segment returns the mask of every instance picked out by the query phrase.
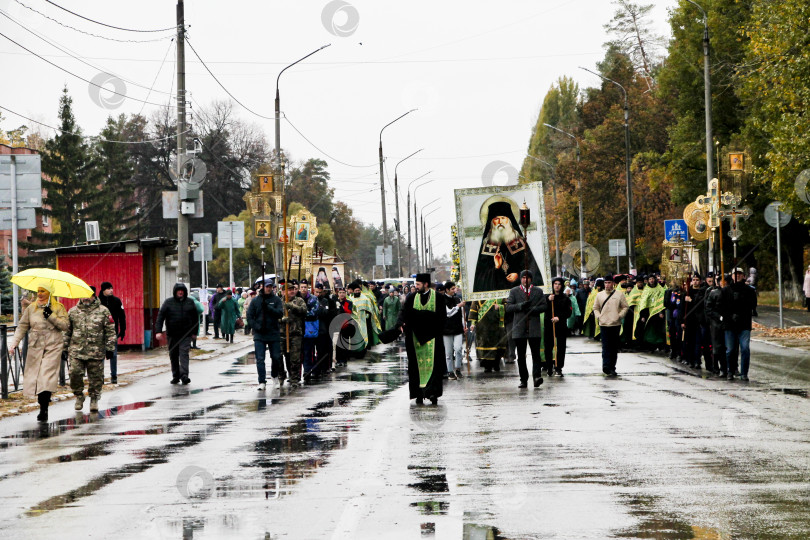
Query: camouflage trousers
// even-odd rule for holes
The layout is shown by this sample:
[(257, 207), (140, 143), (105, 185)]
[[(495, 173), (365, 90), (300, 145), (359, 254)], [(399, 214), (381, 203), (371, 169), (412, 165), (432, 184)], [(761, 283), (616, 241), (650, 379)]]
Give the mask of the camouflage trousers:
[(84, 383), (83, 379), (86, 371), (88, 379), (88, 395), (92, 398), (99, 398), (101, 394), (104, 381), (104, 360), (70, 358), (70, 385), (75, 395), (83, 395), (84, 389)]
[(301, 370), (303, 354), (302, 349), (302, 335), (290, 335), (289, 340), (289, 349), (287, 349), (286, 341), (286, 337), (282, 336), (281, 341), (282, 347), (285, 351), (285, 358), (288, 370), (289, 381), (297, 383), (301, 378)]

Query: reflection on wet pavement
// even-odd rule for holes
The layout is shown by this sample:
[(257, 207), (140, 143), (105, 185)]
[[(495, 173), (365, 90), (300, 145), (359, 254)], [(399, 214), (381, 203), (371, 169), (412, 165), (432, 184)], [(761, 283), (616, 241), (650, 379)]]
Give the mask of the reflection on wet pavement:
[(13, 529), (25, 529), (36, 537), (77, 537), (91, 527), (101, 537), (124, 537), (140, 529), (149, 538), (374, 538), (401, 537), (487, 539), (540, 538), (810, 538), (810, 418), (804, 380), (758, 380), (748, 384), (706, 379), (649, 355), (621, 355), (622, 375), (617, 381), (601, 378), (598, 345), (572, 339), (575, 350), (565, 379), (549, 378), (541, 388), (518, 392), (513, 364), (496, 374), (482, 374), (475, 364), (461, 381), (448, 381), (438, 406), (417, 406), (408, 401), (400, 349), (374, 354), (295, 392), (280, 390), (255, 391), (255, 361), (251, 353), (198, 368), (193, 387), (169, 387), (165, 380), (128, 388), (121, 396), (141, 396), (93, 415), (67, 413), (70, 402), (57, 405), (50, 425), (16, 422), (0, 439), (0, 529), (13, 538)]

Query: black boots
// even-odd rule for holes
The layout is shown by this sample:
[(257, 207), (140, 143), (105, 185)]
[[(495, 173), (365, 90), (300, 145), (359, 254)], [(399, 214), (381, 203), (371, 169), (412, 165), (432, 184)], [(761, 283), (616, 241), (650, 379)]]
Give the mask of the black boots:
[(41, 422), (47, 422), (48, 418), (48, 409), (51, 397), (51, 391), (44, 391), (38, 394), (38, 402), (40, 406), (40, 412), (37, 417), (37, 420)]

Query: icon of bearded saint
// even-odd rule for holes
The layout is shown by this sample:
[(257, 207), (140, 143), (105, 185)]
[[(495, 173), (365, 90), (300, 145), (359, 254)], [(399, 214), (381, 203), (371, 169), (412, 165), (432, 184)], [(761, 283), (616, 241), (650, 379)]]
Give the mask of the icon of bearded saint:
[(535, 286), (543, 286), (542, 274), (515, 217), (512, 203), (501, 200), (491, 203), (488, 207), (484, 231), (475, 271), (473, 292), (481, 292), (511, 289), (519, 284), (519, 273), (526, 268), (528, 255), (528, 269), (533, 272)]

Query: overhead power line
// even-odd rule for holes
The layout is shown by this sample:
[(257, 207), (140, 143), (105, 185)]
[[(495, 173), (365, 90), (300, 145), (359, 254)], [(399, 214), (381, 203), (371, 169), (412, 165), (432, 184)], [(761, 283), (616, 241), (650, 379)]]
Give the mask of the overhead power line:
[(25, 4), (19, 0), (13, 0), (19, 5), (59, 25), (72, 30), (94, 37), (111, 41), (126, 43), (145, 43), (161, 41), (174, 36), (168, 36), (152, 39), (118, 39), (92, 33), (66, 24), (39, 11)]
[[(214, 80), (227, 95), (248, 112), (260, 118), (267, 120), (275, 120), (275, 117), (266, 116), (259, 113), (248, 107), (243, 103), (226, 88), (222, 82), (218, 79), (207, 65), (202, 59), (187, 38), (186, 41), (189, 47), (195, 56)], [(330, 155), (317, 146), (298, 129), (289, 119), (286, 114), (282, 112), (282, 115), (292, 128), (314, 148), (330, 159), (345, 166), (363, 168), (376, 166), (376, 164), (362, 165), (357, 165), (344, 162)]]
[(122, 31), (144, 33), (153, 33), (169, 31), (174, 31), (176, 27), (171, 27), (160, 29), (132, 29), (111, 25), (86, 17), (61, 6), (50, 0), (44, 0), (49, 4), (53, 5), (55, 7), (79, 18), (102, 26)]
[[(65, 47), (56, 42), (44, 37), (38, 33), (26, 27), (18, 21), (2, 10), (0, 10), (0, 14), (13, 22), (27, 32), (57, 49), (65, 53), (70, 57), (92, 68), (112, 75), (117, 77), (123, 81), (130, 84), (150, 91), (150, 93), (153, 91), (171, 96), (171, 92), (165, 92), (151, 88), (116, 74), (110, 72), (105, 68), (94, 65), (88, 62)], [(161, 69), (166, 59), (165, 55), (161, 65)], [(168, 49), (171, 50), (171, 41)]]
[(45, 62), (74, 77), (100, 89), (123, 97), (127, 99), (160, 107), (169, 107), (168, 105), (156, 103), (138, 99), (116, 91), (106, 88), (80, 76), (48, 60), (42, 56), (27, 48), (18, 42), (10, 38), (1, 32), (0, 35), (9, 41)]
[[(177, 133), (166, 137), (151, 139), (146, 139), (138, 141), (127, 141), (108, 139), (98, 136), (90, 136), (84, 135), (74, 132), (65, 131), (60, 128), (49, 125), (26, 116), (4, 106), (0, 105), (0, 108), (24, 119), (37, 124), (59, 132), (65, 134), (69, 134), (96, 141), (123, 144), (139, 144), (157, 142), (168, 140), (176, 137)], [(186, 133), (190, 133), (189, 129)]]

